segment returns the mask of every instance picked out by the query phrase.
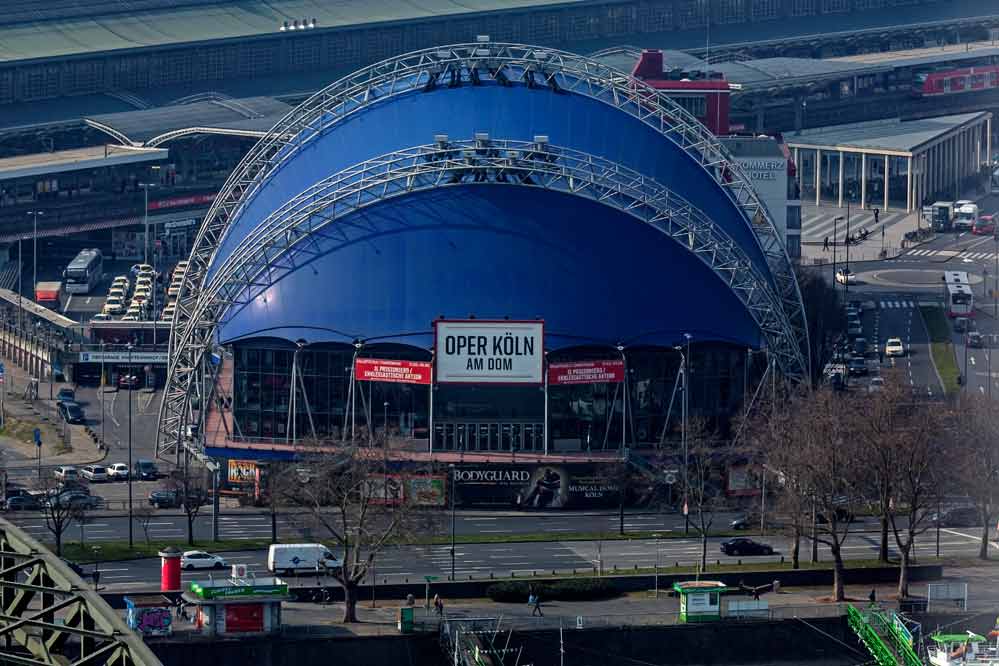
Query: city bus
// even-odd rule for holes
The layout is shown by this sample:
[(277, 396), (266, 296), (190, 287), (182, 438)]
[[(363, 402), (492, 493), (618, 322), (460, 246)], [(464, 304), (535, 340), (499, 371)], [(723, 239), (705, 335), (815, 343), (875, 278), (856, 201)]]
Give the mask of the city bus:
[(972, 292), (967, 273), (962, 271), (945, 271), (944, 276), (946, 291), (948, 317), (968, 317), (973, 316), (974, 305)]
[(71, 261), (63, 273), (65, 291), (69, 294), (87, 294), (103, 279), (103, 257), (99, 248), (81, 250), (79, 254)]

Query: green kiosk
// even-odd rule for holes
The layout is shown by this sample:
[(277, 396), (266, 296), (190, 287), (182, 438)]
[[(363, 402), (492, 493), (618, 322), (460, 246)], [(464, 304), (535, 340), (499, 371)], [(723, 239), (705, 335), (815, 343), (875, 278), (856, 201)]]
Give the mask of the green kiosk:
[(675, 582), (672, 587), (680, 597), (680, 621), (684, 623), (695, 622), (715, 621), (721, 619), (721, 595), (729, 589), (724, 583), (717, 581), (686, 581), (684, 582)]

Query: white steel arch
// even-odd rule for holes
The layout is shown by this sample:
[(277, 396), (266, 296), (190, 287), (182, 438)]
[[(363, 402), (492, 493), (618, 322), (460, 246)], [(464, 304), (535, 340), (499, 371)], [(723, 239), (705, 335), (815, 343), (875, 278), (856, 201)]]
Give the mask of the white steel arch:
[[(769, 215), (742, 170), (716, 138), (682, 107), (642, 82), (604, 64), (576, 54), (528, 45), (497, 43), (468, 43), (421, 50), (379, 62), (333, 83), (290, 112), (246, 156), (227, 181), (206, 218), (195, 241), (173, 319), (170, 347), (171, 370), (160, 416), (161, 432), (158, 449), (162, 452), (174, 446), (161, 440), (179, 438), (179, 432), (170, 430), (187, 419), (187, 395), (192, 388), (196, 364), (190, 349), (203, 349), (212, 342), (208, 330), (190, 330), (203, 325), (191, 317), (216, 250), (239, 211), (274, 170), (338, 122), (372, 104), (439, 85), (517, 85), (536, 86), (586, 96), (609, 104), (651, 126), (694, 158), (709, 173), (747, 219), (767, 259), (784, 313), (803, 349), (808, 349), (804, 310), (791, 262)], [(174, 347), (177, 337), (194, 346)]]
[[(430, 189), (459, 186), (510, 186), (542, 188), (587, 198), (627, 214), (664, 232), (713, 271), (737, 296), (758, 325), (775, 359), (788, 377), (801, 380), (808, 371), (802, 349), (772, 283), (745, 251), (723, 228), (675, 193), (641, 174), (597, 156), (543, 143), (479, 139), (455, 142), (442, 142), (398, 151), (358, 164), (320, 181), (280, 207), (248, 233), (213, 270), (190, 314), (194, 326), (172, 330), (168, 390), (183, 373), (197, 377), (218, 324), (241, 306), (260, 296), (266, 289), (313, 258), (330, 250), (329, 243), (350, 243), (370, 231), (357, 223), (337, 224), (350, 213), (387, 200)], [(165, 453), (177, 446), (190, 411), (190, 390), (173, 409), (162, 414), (160, 452)], [(200, 395), (206, 405), (208, 395)]]

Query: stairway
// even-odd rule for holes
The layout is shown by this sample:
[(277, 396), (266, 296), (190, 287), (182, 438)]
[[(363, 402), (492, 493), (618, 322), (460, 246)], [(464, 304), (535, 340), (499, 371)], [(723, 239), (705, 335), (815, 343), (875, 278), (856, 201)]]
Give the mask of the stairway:
[(859, 610), (852, 605), (847, 605), (848, 624), (871, 654), (878, 666), (924, 666), (912, 646), (911, 638), (900, 616), (893, 611), (887, 611), (873, 605), (863, 610)]

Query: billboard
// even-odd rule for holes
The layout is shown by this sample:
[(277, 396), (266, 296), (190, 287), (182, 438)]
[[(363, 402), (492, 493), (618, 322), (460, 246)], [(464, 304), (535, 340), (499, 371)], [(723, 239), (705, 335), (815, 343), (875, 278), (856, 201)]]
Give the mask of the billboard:
[(79, 353), (79, 363), (98, 363), (102, 362), (111, 363), (154, 364), (167, 364), (167, 352), (125, 351), (83, 351)]
[(590, 508), (612, 506), (618, 502), (618, 489), (606, 466), (588, 465), (491, 465), (458, 466), (454, 473), (456, 504), (463, 506), (507, 506), (518, 509), (536, 509), (540, 510)]
[(435, 347), (436, 379), (438, 383), (509, 384), (543, 384), (544, 327), (540, 321), (441, 320), (435, 323)]
[(430, 362), (361, 358), (356, 358), (355, 363), (355, 378), (360, 381), (369, 381), (429, 385), (431, 381), (431, 366)]
[(548, 381), (550, 385), (565, 385), (603, 383), (622, 383), (624, 379), (624, 360), (596, 360), (592, 361), (566, 362), (562, 363), (550, 363), (548, 367)]
[(446, 476), (436, 475), (418, 475), (385, 474), (372, 476), (365, 481), (372, 504), (391, 505), (397, 505), (408, 502), (416, 506), (427, 506), (444, 507), (446, 502), (445, 485)]
[(248, 484), (255, 483), (256, 477), (257, 466), (255, 461), (238, 460), (230, 459), (228, 462), (228, 482), (236, 484)]

